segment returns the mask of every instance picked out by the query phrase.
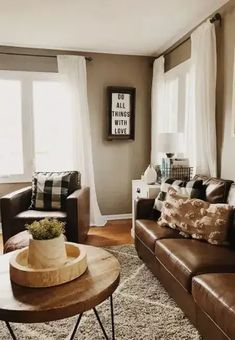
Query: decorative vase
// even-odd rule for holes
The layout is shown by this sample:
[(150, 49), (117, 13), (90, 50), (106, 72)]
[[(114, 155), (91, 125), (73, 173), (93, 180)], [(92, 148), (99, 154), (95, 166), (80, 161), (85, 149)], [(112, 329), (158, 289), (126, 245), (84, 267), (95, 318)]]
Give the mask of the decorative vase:
[(144, 175), (144, 180), (147, 184), (151, 184), (156, 183), (157, 178), (157, 174), (156, 171), (153, 166), (149, 165), (147, 169), (145, 170)]
[(32, 237), (30, 238), (28, 252), (28, 265), (35, 269), (42, 269), (59, 267), (65, 264), (67, 257), (65, 243), (63, 233), (60, 236), (52, 239), (40, 240), (33, 239)]

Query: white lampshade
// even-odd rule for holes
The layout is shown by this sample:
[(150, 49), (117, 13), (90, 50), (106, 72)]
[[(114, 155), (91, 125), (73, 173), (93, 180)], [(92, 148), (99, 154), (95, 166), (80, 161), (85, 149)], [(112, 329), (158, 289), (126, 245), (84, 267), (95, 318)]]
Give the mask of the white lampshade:
[(159, 152), (166, 153), (171, 153), (176, 154), (174, 153), (179, 153), (183, 152), (183, 133), (159, 133), (157, 137), (157, 148)]

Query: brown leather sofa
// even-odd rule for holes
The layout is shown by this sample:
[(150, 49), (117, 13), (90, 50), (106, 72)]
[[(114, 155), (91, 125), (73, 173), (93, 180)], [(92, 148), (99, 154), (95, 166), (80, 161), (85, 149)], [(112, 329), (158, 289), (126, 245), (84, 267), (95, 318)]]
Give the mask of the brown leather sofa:
[[(137, 203), (135, 230), (135, 245), (138, 255), (158, 278), (169, 293), (200, 332), (205, 339), (215, 340), (228, 339), (235, 339), (235, 248), (234, 244), (235, 238), (235, 221), (233, 217), (229, 234), (232, 246), (228, 247), (216, 246), (198, 240), (186, 239), (180, 236), (178, 232), (172, 229), (165, 227), (160, 227), (157, 222), (156, 212), (153, 213), (153, 199), (140, 199)], [(224, 203), (226, 202), (235, 207), (235, 182), (212, 178), (209, 179), (202, 177), (206, 186), (206, 200), (212, 203)]]
[(27, 187), (9, 194), (1, 198), (0, 202), (1, 210), (3, 240), (4, 244), (11, 237), (24, 230), (25, 230), (25, 224), (31, 223), (35, 220), (39, 220), (45, 218), (56, 218), (61, 221), (66, 222), (65, 228), (65, 232), (67, 240), (72, 242), (83, 243), (86, 239), (89, 228), (90, 220), (90, 191), (89, 187), (80, 188), (78, 173), (71, 177), (71, 180), (69, 186), (69, 195), (66, 200), (66, 211), (47, 211), (33, 210), (29, 209), (31, 203), (32, 189), (31, 187)]

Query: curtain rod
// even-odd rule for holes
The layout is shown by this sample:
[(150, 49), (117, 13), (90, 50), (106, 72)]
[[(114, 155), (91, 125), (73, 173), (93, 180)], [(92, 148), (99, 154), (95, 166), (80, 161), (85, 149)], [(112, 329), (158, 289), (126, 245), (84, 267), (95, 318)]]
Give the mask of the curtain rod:
[[(36, 54), (22, 53), (12, 52), (8, 52), (0, 51), (0, 54), (10, 55), (21, 56), (38, 57), (55, 58), (58, 56), (56, 55), (50, 55)], [(93, 59), (92, 57), (85, 57), (86, 61), (90, 62), (94, 60)], [(74, 55), (76, 54), (71, 54)]]
[[(167, 51), (158, 56), (159, 57), (168, 55), (178, 48), (179, 47), (191, 39), (190, 35), (189, 37), (186, 38), (178, 44), (171, 49), (170, 49)], [(216, 23), (214, 22), (219, 21), (221, 26), (221, 24), (222, 18), (220, 14), (221, 13), (216, 13), (210, 20), (211, 24)]]

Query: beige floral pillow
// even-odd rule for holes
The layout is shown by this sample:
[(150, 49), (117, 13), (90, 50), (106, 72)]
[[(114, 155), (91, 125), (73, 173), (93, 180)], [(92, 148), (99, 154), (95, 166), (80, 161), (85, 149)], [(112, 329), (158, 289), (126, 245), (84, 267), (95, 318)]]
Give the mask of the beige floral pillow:
[(166, 200), (163, 205), (162, 213), (158, 223), (162, 226), (168, 226), (179, 231), (185, 237), (191, 237), (195, 239), (205, 240), (209, 243), (217, 245), (223, 245), (228, 244), (227, 238), (230, 220), (233, 209), (227, 204), (211, 204), (199, 199), (191, 199), (185, 196), (178, 194), (172, 187), (168, 191)]

